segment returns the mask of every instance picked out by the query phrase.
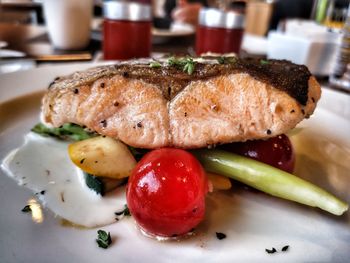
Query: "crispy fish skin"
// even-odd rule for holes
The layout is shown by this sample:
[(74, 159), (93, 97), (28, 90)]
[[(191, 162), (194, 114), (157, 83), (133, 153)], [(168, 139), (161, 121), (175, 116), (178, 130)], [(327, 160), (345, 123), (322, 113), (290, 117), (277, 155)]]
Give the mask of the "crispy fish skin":
[(235, 63), (227, 65), (197, 63), (194, 73), (190, 75), (177, 68), (166, 66), (159, 68), (151, 68), (146, 64), (127, 64), (99, 67), (60, 78), (52, 84), (43, 99), (42, 109), (43, 121), (56, 127), (68, 122), (87, 127), (101, 134), (118, 139), (131, 146), (149, 149), (163, 147), (197, 148), (238, 141), (269, 138), (286, 132), (297, 125), (300, 121), (312, 114), (321, 95), (321, 89), (315, 78), (310, 74), (306, 67), (293, 64), (286, 61), (268, 61), (269, 65), (263, 64), (253, 60), (239, 60)]

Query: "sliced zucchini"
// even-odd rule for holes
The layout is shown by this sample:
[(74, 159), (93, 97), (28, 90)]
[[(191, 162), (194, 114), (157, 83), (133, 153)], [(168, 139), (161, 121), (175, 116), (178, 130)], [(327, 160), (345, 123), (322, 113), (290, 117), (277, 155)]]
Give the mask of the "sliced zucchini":
[(121, 142), (108, 137), (97, 136), (99, 137), (96, 137), (73, 143), (68, 146), (68, 151), (70, 158), (73, 162), (76, 165), (85, 172), (93, 175), (117, 179), (128, 177), (136, 164), (136, 161), (126, 145)]

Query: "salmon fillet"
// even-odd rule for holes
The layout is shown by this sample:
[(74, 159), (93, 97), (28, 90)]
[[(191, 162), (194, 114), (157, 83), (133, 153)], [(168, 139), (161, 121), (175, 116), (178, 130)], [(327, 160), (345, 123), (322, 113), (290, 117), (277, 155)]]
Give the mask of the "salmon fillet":
[(209, 61), (195, 63), (193, 73), (189, 74), (183, 71), (181, 67), (168, 65), (165, 61), (161, 66), (152, 68), (147, 64), (128, 63), (94, 68), (56, 79), (50, 86), (43, 99), (42, 110), (42, 118), (45, 123), (58, 127), (66, 123), (74, 123), (88, 128), (100, 134), (118, 139), (130, 146), (149, 149), (163, 147), (197, 148), (232, 142), (269, 138), (284, 133), (293, 128), (302, 120), (312, 114), (321, 95), (321, 87), (305, 66), (296, 65), (286, 61), (269, 60), (264, 62), (252, 59), (236, 59), (232, 62), (220, 64)]

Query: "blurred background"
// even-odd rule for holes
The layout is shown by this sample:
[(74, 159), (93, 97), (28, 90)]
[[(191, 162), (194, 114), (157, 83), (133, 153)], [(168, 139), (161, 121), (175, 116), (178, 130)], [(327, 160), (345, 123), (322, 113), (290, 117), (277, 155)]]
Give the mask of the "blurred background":
[(95, 62), (130, 59), (140, 57), (160, 57), (168, 54), (197, 56), (205, 53), (224, 54), (236, 54), (242, 57), (247, 56), (272, 59), (286, 59), (298, 64), (305, 64), (319, 80), (344, 91), (350, 91), (350, 36), (349, 0), (262, 0), (222, 1), (208, 0), (196, 1), (174, 0), (107, 1), (97, 0), (0, 0), (0, 74), (36, 67), (62, 63), (83, 62)]

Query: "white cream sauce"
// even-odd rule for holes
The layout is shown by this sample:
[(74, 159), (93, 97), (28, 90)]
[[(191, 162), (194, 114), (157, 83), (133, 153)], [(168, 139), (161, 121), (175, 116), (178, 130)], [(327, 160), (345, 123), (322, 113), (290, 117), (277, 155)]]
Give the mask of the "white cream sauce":
[(73, 164), (69, 158), (67, 149), (68, 143), (51, 138), (43, 137), (32, 132), (25, 135), (25, 143), (19, 148), (14, 150), (6, 156), (1, 165), (7, 174), (21, 185), (31, 189), (42, 202), (44, 206), (48, 208), (59, 216), (75, 224), (88, 227), (92, 227), (110, 224), (116, 221), (116, 217), (115, 212), (119, 212), (124, 209), (126, 203), (125, 192), (125, 187), (119, 187), (102, 197), (91, 190), (86, 185), (82, 171)]

